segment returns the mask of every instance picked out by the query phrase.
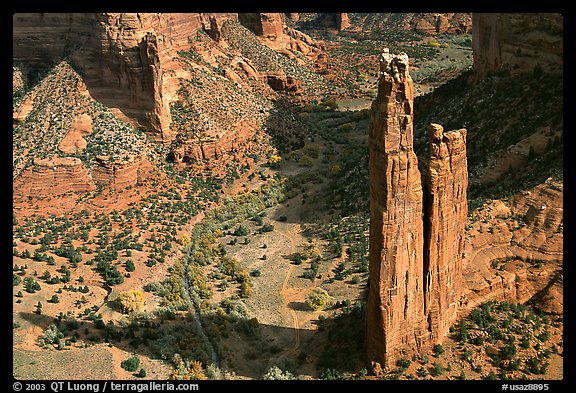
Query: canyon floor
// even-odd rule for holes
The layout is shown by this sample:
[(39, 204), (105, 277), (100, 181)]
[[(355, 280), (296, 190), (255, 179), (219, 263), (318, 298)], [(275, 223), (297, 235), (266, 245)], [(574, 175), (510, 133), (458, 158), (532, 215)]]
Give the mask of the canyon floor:
[[(363, 76), (357, 96), (292, 108), (309, 130), (304, 145), (281, 156), (280, 162), (272, 162), (273, 147), (255, 149), (248, 166), (216, 181), (181, 175), (187, 164), (171, 163), (173, 178), (159, 173), (133, 187), (116, 190), (107, 188), (59, 197), (37, 196), (13, 203), (13, 376), (19, 379), (260, 379), (273, 370), (285, 378), (320, 379), (563, 379), (563, 183), (556, 176), (508, 197), (478, 197), (471, 201), (466, 230), (462, 316), (440, 348), (429, 354), (408, 358), (394, 370), (384, 372), (365, 363), (363, 312), (368, 271), (368, 191), (367, 140), (370, 104), (375, 92), (375, 62), (358, 67)], [(471, 66), (471, 48), (462, 44), (462, 37), (439, 39), (447, 43), (435, 58), (419, 60), (414, 72), (418, 95), (424, 95)], [(516, 156), (527, 158), (531, 146), (544, 155), (548, 136), (539, 131), (515, 144), (517, 148), (501, 160), (496, 157), (487, 163), (494, 168), (475, 175), (476, 184), (489, 184), (507, 174)], [(137, 313), (123, 313), (116, 300), (120, 293), (136, 289), (144, 296)], [(121, 364), (134, 356), (140, 361), (136, 371), (129, 371)], [(340, 48), (341, 61), (346, 62), (346, 42)], [(314, 295), (317, 288), (325, 290), (328, 296)], [(203, 199), (194, 204), (190, 192)], [(426, 46), (425, 38), (413, 44)], [(314, 299), (322, 302), (315, 310)], [(106, 283), (111, 277), (120, 282)], [(111, 262), (105, 258), (115, 252)]]

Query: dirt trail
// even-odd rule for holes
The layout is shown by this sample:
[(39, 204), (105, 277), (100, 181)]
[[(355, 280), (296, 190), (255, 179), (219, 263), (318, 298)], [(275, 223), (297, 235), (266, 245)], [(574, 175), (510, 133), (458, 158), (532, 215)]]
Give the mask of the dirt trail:
[[(290, 301), (288, 297), (288, 283), (294, 268), (294, 264), (290, 264), (289, 268), (287, 272), (280, 291), (281, 296), (285, 307), (287, 308), (291, 315), (293, 322), (292, 326), (294, 330), (294, 345), (290, 352), (295, 352), (299, 349), (300, 343), (300, 336), (299, 332), (300, 326), (297, 314), (289, 305)], [(296, 230), (296, 226), (289, 226), (286, 233), (278, 232), (280, 235), (286, 237), (290, 243), (290, 248), (295, 248), (297, 245), (294, 237)]]

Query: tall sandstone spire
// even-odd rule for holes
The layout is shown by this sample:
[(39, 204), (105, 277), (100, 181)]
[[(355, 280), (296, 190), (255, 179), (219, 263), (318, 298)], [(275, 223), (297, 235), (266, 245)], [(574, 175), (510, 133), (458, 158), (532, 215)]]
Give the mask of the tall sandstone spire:
[(421, 337), (425, 330), (425, 322), (423, 289), (424, 285), (422, 268), (424, 235), (422, 216), (423, 206), (423, 194), (418, 161), (413, 149), (413, 109), (414, 87), (409, 72), (408, 56), (404, 54), (396, 56), (385, 50), (380, 59), (380, 77), (377, 97), (372, 106), (369, 136), (370, 230), (369, 289), (367, 308), (367, 341), (368, 357), (386, 367), (391, 366), (406, 353), (420, 351)]
[(467, 211), (466, 192), (467, 186), (466, 129), (444, 133), (441, 126), (434, 124), (430, 126), (431, 156), (424, 189), (416, 155), (413, 150), (413, 110), (414, 88), (409, 72), (409, 63), (407, 54), (393, 55), (386, 48), (380, 58), (380, 74), (378, 95), (372, 106), (369, 140), (370, 202), (370, 239), (369, 290), (367, 306), (367, 345), (368, 359), (388, 368), (393, 367), (398, 360), (426, 350), (442, 340), (457, 315), (460, 290), (463, 235)]
[(425, 284), (425, 310), (432, 342), (439, 342), (448, 332), (450, 326), (457, 316), (462, 277), (462, 255), (464, 243), (464, 231), (468, 210), (466, 194), (468, 180), (466, 150), (466, 129), (444, 132), (441, 125), (431, 124), (429, 129), (430, 145), (430, 159), (426, 178), (424, 228), (425, 226), (424, 260)]

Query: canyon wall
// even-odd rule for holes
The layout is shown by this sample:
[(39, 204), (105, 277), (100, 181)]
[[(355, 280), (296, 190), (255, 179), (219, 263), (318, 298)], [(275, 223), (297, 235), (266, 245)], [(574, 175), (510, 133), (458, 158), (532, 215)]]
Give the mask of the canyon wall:
[(472, 17), (470, 13), (348, 13), (350, 23), (353, 29), (360, 29), (364, 31), (396, 31), (400, 30), (411, 31), (416, 31), (425, 34), (433, 35), (446, 33), (451, 34), (464, 34), (469, 33), (472, 27)]
[(473, 13), (472, 18), (472, 40), (474, 61), (473, 68), (477, 77), (481, 79), (488, 73), (505, 67), (515, 72), (532, 71), (537, 64), (548, 70), (562, 64), (563, 60), (563, 18), (562, 14), (546, 13)]
[(264, 37), (273, 39), (284, 34), (284, 15), (281, 13), (238, 13), (238, 21), (245, 27), (251, 31), (256, 35), (260, 37)]
[(222, 21), (237, 18), (237, 14), (146, 14), (112, 13), (50, 14), (37, 13), (33, 14), (13, 14), (13, 62), (24, 66), (32, 76), (41, 68), (53, 65), (65, 57), (82, 76), (92, 96), (109, 108), (118, 116), (149, 132), (153, 139), (168, 145), (174, 137), (170, 129), (170, 117), (169, 104), (174, 98), (178, 85), (177, 77), (180, 66), (173, 60), (177, 51), (189, 48), (188, 40), (204, 27), (209, 30)]
[(462, 280), (462, 255), (467, 208), (467, 192), (466, 129), (444, 132), (440, 125), (432, 124), (430, 128), (431, 155), (424, 185), (418, 167), (418, 160), (413, 150), (413, 110), (414, 88), (409, 72), (409, 62), (406, 54), (394, 55), (385, 50), (380, 59), (380, 76), (377, 97), (372, 106), (369, 136), (370, 216), (369, 289), (367, 307), (367, 345), (368, 359), (388, 368), (394, 367), (397, 360), (431, 348), (442, 341), (457, 316)]

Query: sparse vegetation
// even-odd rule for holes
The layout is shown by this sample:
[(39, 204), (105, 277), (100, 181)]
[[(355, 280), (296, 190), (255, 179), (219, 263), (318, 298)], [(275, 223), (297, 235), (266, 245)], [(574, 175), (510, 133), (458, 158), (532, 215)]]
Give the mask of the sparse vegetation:
[[(32, 195), (16, 200), (13, 215), (13, 244), (14, 336), (21, 337), (33, 320), (54, 322), (36, 339), (41, 348), (91, 348), (108, 351), (135, 351), (120, 366), (137, 378), (156, 378), (160, 371), (148, 367), (147, 357), (158, 359), (171, 371), (161, 377), (198, 380), (242, 377), (272, 379), (295, 379), (301, 370), (315, 368), (322, 379), (384, 378), (540, 378), (563, 352), (558, 337), (563, 321), (546, 317), (527, 306), (490, 302), (462, 317), (452, 328), (450, 338), (420, 358), (401, 358), (393, 372), (369, 375), (364, 361), (364, 295), (368, 274), (368, 161), (367, 136), (371, 110), (347, 110), (342, 97), (370, 102), (379, 70), (373, 60), (383, 47), (410, 55), (413, 80), (440, 88), (416, 101), (417, 121), (427, 122), (433, 117), (468, 129), (471, 177), (490, 155), (485, 139), (490, 137), (491, 149), (504, 149), (531, 133), (528, 124), (551, 129), (544, 152), (536, 146), (526, 151), (531, 161), (527, 172), (511, 165), (501, 183), (471, 188), (470, 212), (497, 195), (530, 187), (536, 180), (557, 172), (563, 147), (559, 80), (540, 67), (514, 81), (495, 74), (473, 86), (463, 85), (464, 77), (442, 85), (444, 81), (470, 67), (471, 59), (448, 57), (456, 48), (471, 54), (471, 36), (438, 35), (430, 39), (411, 31), (368, 33), (350, 30), (326, 37), (331, 60), (325, 76), (315, 72), (303, 52), (288, 50), (295, 58), (274, 52), (234, 20), (218, 26), (227, 46), (216, 46), (206, 28), (189, 38), (190, 47), (173, 59), (193, 76), (179, 79), (166, 62), (164, 80), (180, 84), (170, 108), (170, 130), (176, 134), (170, 146), (159, 146), (149, 139), (156, 136), (119, 119), (115, 113), (132, 116), (119, 107), (112, 111), (85, 94), (83, 77), (65, 62), (14, 87), (13, 106), (15, 114), (30, 92), (35, 94), (29, 115), (14, 124), (14, 178), (33, 168), (34, 159), (67, 156), (57, 147), (79, 114), (89, 114), (94, 132), (85, 135), (86, 149), (74, 154), (95, 180), (104, 155), (111, 164), (128, 162), (133, 156), (145, 156), (152, 169), (138, 168), (136, 182), (114, 188), (105, 181), (95, 181), (95, 190), (54, 196)], [(281, 71), (300, 82), (300, 93), (278, 92), (270, 99), (271, 91), (260, 78), (246, 77), (252, 63), (259, 72)], [(522, 97), (530, 97), (536, 86), (543, 96), (524, 108), (522, 122), (511, 113)], [(414, 125), (417, 148), (426, 151), (426, 138), (419, 138), (420, 123)], [(225, 152), (218, 138), (233, 135), (233, 149)], [(497, 258), (489, 266), (501, 273), (509, 261)], [(521, 260), (532, 268), (546, 268), (546, 260)], [(526, 217), (509, 217), (520, 228), (531, 227)], [(499, 232), (492, 222), (483, 229), (485, 236)], [(230, 70), (239, 75), (246, 86), (230, 81)], [(303, 321), (319, 327), (313, 335)], [(275, 317), (295, 324), (282, 326)], [(292, 339), (298, 348), (283, 345)], [(173, 150), (183, 151), (184, 157), (173, 155)], [(49, 351), (37, 352), (40, 360)], [(230, 53), (241, 54), (232, 62)], [(20, 316), (30, 313), (30, 322)], [(562, 222), (555, 231), (562, 234)]]

